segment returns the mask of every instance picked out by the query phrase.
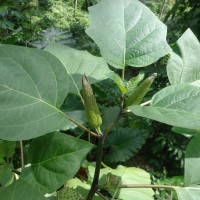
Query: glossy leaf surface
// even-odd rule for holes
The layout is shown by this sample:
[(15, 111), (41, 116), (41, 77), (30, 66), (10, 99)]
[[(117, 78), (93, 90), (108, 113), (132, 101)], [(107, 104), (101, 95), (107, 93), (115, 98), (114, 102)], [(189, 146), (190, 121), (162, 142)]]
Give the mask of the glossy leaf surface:
[(166, 37), (167, 29), (165, 25), (143, 4), (139, 1), (135, 0), (118, 0), (116, 4), (116, 0), (103, 0), (94, 6), (89, 8), (90, 18), (91, 23), (89, 28), (85, 31), (96, 43), (99, 47), (102, 55), (109, 64), (117, 68), (122, 68), (127, 65), (137, 67), (143, 67), (149, 65), (168, 53), (170, 52), (170, 48), (166, 41)]

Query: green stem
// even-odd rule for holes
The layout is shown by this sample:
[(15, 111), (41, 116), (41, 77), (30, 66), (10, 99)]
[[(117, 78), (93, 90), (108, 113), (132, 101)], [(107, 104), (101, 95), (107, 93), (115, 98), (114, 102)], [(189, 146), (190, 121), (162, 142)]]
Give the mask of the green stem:
[[(163, 189), (178, 189), (182, 188), (181, 186), (165, 185), (159, 185), (143, 184), (122, 184), (124, 185), (119, 185), (118, 188), (148, 188)], [(108, 189), (108, 187), (106, 186), (103, 186), (99, 187), (99, 189)]]
[(125, 65), (122, 69), (122, 79), (124, 82), (125, 74)]
[(125, 185), (120, 185), (119, 188), (149, 188), (164, 189), (179, 189), (183, 187), (179, 186), (167, 185), (156, 185), (142, 184), (123, 184)]
[(100, 137), (98, 135), (90, 130), (84, 126), (82, 125), (78, 122), (72, 118), (65, 114), (66, 118), (68, 119), (75, 124), (80, 128), (84, 130), (90, 134), (96, 137)]

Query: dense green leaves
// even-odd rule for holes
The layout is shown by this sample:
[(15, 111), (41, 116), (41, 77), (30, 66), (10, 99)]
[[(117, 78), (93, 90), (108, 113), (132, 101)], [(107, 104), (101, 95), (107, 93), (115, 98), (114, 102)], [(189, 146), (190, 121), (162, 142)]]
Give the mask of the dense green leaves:
[(38, 183), (47, 188), (48, 192), (53, 192), (65, 183), (65, 182), (73, 177), (80, 167), (83, 160), (89, 151), (92, 149), (93, 145), (87, 142), (74, 138), (74, 137), (57, 132), (51, 133), (41, 137), (34, 139), (30, 145), (29, 154), (29, 158), (31, 165), (31, 170), (35, 179), (36, 179)]
[(179, 39), (173, 47), (174, 52), (171, 52), (170, 58), (167, 65), (167, 71), (169, 79), (172, 85), (173, 84), (186, 83), (190, 83), (200, 79), (200, 50), (200, 44), (198, 40), (190, 29), (188, 29)]
[(21, 180), (19, 180), (9, 186), (4, 188), (0, 190), (0, 199), (3, 200), (28, 200), (48, 200), (44, 196), (33, 188), (32, 187), (32, 186)]
[(47, 52), (41, 50), (22, 47), (4, 45), (0, 45), (0, 72), (1, 76), (0, 83), (0, 138), (7, 140), (23, 140), (33, 138), (58, 129), (66, 125), (68, 121), (64, 115), (58, 109), (64, 101), (68, 91), (68, 75), (64, 67), (56, 57)]
[(188, 186), (192, 186), (199, 185), (200, 183), (200, 176), (199, 172), (200, 166), (200, 153), (199, 149), (200, 143), (200, 136), (198, 135), (196, 135), (190, 142), (187, 147), (186, 151), (185, 160), (185, 177), (184, 175), (185, 181), (185, 185)]
[(102, 55), (108, 63), (117, 68), (122, 68), (128, 65), (136, 67), (141, 67), (149, 65), (168, 53), (169, 53), (170, 49), (166, 41), (166, 37), (167, 29), (165, 25), (143, 4), (139, 1), (135, 0), (120, 0), (116, 2), (115, 0), (103, 0), (95, 6), (89, 8), (90, 16), (91, 23), (89, 29), (86, 30), (86, 33), (96, 42), (100, 49)]
[(66, 70), (70, 77), (70, 81), (69, 83), (70, 87), (69, 91), (73, 93), (79, 94), (79, 91), (81, 87), (82, 75), (85, 74), (88, 78), (91, 84), (101, 80), (108, 78), (104, 75), (110, 72), (111, 72), (108, 67), (108, 66), (105, 61), (101, 57), (97, 57), (92, 55), (86, 51), (82, 51), (76, 50), (66, 46), (54, 43), (53, 43), (49, 45), (48, 45), (45, 50), (51, 53), (57, 57), (63, 64), (64, 65)]
[(145, 117), (161, 122), (171, 125), (191, 129), (200, 129), (200, 111), (199, 107), (200, 97), (200, 81), (197, 81), (191, 84), (183, 84), (170, 86), (163, 89), (154, 95), (151, 101), (151, 105), (142, 107), (143, 106), (131, 106), (130, 109), (133, 113), (139, 116)]
[(113, 132), (114, 133), (109, 134), (105, 142), (105, 147), (109, 147), (109, 153), (105, 155), (105, 160), (108, 162), (114, 162), (125, 161), (129, 159), (135, 154), (138, 152), (138, 151), (142, 146), (144, 144), (147, 137), (147, 132), (145, 131), (140, 130), (136, 129), (132, 129), (127, 127), (128, 128), (120, 128)]

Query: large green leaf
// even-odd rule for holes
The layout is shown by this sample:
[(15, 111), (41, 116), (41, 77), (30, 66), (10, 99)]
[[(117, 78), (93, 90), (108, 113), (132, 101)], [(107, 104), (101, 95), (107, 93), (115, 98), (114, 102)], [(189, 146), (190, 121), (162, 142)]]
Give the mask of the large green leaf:
[(101, 53), (108, 63), (117, 68), (122, 68), (127, 65), (138, 67), (141, 67), (149, 65), (168, 53), (170, 52), (170, 48), (167, 43), (166, 40), (167, 27), (143, 4), (139, 1), (135, 0), (118, 0), (116, 4), (116, 0), (103, 0), (94, 6), (89, 8), (90, 18), (91, 22), (90, 27), (85, 31), (97, 44), (100, 48)]
[(94, 56), (89, 53), (86, 51), (82, 51), (74, 49), (71, 48), (60, 44), (52, 43), (45, 48), (45, 50), (51, 53), (57, 57), (63, 64), (65, 66), (66, 70), (70, 77), (70, 84), (69, 82), (70, 87), (69, 91), (73, 93), (79, 94), (79, 91), (81, 87), (82, 75), (85, 74), (89, 79), (91, 84), (108, 78), (104, 75), (106, 74), (110, 72), (111, 72), (107, 64), (103, 58)]
[(187, 147), (186, 151), (185, 160), (185, 176), (184, 174), (185, 184), (186, 186), (190, 186), (199, 185), (200, 183), (200, 175), (199, 171), (200, 167), (200, 153), (199, 149), (200, 143), (200, 136), (198, 135), (196, 135), (190, 142)]
[(32, 187), (32, 186), (21, 180), (19, 180), (9, 186), (4, 188), (0, 190), (0, 199), (3, 200), (47, 200), (47, 198), (46, 198), (41, 194), (33, 188)]
[(63, 127), (69, 122), (62, 112), (58, 109), (63, 102), (67, 94), (69, 82), (68, 79), (68, 75), (62, 63), (54, 56), (49, 53), (42, 50), (28, 48), (16, 46), (0, 45), (0, 121), (0, 138), (7, 140), (21, 140), (30, 139), (56, 130)]
[(200, 44), (198, 40), (191, 30), (189, 28), (179, 39), (173, 47), (174, 52), (171, 52), (171, 55), (169, 61), (168, 59), (167, 69), (168, 77), (172, 85), (173, 84), (186, 83), (190, 83), (200, 79)]
[[(120, 165), (115, 169), (109, 169), (107, 168), (101, 169), (100, 178), (100, 185), (107, 185), (107, 174), (110, 173), (116, 176), (121, 178), (121, 183), (122, 185), (129, 184), (151, 184), (151, 181), (150, 176), (148, 173), (141, 169), (133, 167), (125, 167)], [(118, 199), (129, 200), (133, 199), (136, 200), (151, 200), (155, 199), (153, 197), (154, 193), (152, 189), (148, 189), (142, 188), (141, 189), (135, 188), (125, 188), (114, 190), (112, 189), (114, 188), (109, 188), (109, 192), (113, 195), (113, 199), (115, 198), (114, 197)], [(95, 168), (93, 166), (89, 166), (89, 178), (93, 178)]]
[(89, 143), (84, 141), (62, 133), (56, 132), (54, 133), (50, 133), (43, 136), (35, 139), (31, 142), (29, 152), (29, 158), (31, 165), (31, 170), (36, 181), (41, 185), (47, 188), (48, 192), (53, 192), (65, 183), (65, 182), (73, 177), (80, 167), (83, 160), (87, 154), (93, 147), (93, 145)]
[(136, 115), (148, 118), (164, 123), (171, 125), (191, 129), (200, 129), (200, 103), (199, 105), (200, 99), (200, 81), (197, 81), (191, 84), (183, 84), (170, 86), (163, 89), (154, 95), (151, 101), (151, 105), (142, 107), (143, 106), (132, 106), (128, 108)]
[(199, 200), (200, 198), (200, 188), (196, 187), (197, 188), (193, 187), (187, 187), (183, 188), (180, 188), (176, 189), (177, 194), (178, 198), (178, 200)]
[(136, 129), (132, 129), (127, 127), (128, 128), (120, 128), (108, 135), (108, 136), (105, 142), (105, 147), (109, 147), (110, 148), (109, 153), (105, 155), (105, 160), (108, 162), (117, 162), (121, 161), (122, 162), (126, 161), (135, 155), (145, 142), (148, 134), (147, 133), (146, 131)]

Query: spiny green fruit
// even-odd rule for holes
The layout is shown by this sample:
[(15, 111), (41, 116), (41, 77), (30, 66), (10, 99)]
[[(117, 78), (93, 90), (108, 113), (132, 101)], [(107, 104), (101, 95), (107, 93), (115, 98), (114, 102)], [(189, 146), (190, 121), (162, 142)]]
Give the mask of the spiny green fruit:
[(152, 75), (144, 80), (133, 92), (127, 99), (126, 104), (127, 107), (132, 105), (136, 105), (140, 104), (140, 103), (150, 87), (157, 75), (157, 73), (153, 73)]
[(57, 192), (57, 200), (85, 200), (84, 196), (83, 198), (82, 196), (76, 189), (72, 188), (63, 188), (63, 189)]
[(96, 100), (93, 93), (92, 89), (88, 81), (86, 76), (84, 75), (83, 74), (82, 83), (82, 96), (84, 101), (84, 105), (87, 118), (90, 125), (92, 127), (98, 130), (99, 130), (101, 123), (102, 125), (102, 120), (100, 112), (96, 102)]

